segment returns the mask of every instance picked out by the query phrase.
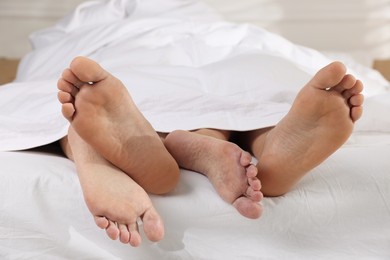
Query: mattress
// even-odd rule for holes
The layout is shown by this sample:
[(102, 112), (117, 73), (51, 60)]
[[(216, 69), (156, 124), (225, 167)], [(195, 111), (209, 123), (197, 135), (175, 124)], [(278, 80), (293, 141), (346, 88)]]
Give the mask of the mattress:
[(390, 259), (390, 119), (386, 114), (390, 109), (389, 82), (372, 70), (350, 62), (348, 69), (364, 82), (366, 99), (363, 118), (358, 122), (352, 135), (345, 145), (322, 164), (313, 170), (288, 194), (275, 198), (265, 198), (262, 202), (265, 212), (259, 220), (249, 220), (239, 215), (233, 207), (221, 200), (205, 176), (186, 170), (181, 170), (181, 179), (174, 191), (164, 196), (151, 196), (154, 205), (164, 220), (166, 234), (162, 241), (155, 243), (149, 242), (141, 231), (144, 243), (137, 249), (109, 239), (102, 230), (97, 228), (84, 202), (74, 164), (59, 153), (35, 147), (54, 142), (65, 135), (69, 124), (61, 117), (60, 106), (56, 100), (56, 82), (62, 71), (76, 55), (83, 55), (94, 59), (125, 83), (140, 109), (158, 131), (167, 132), (176, 129), (192, 129), (202, 127), (221, 128), (242, 131), (274, 125), (288, 110), (297, 91), (319, 68), (330, 62), (330, 58), (314, 50), (294, 44), (278, 36), (248, 24), (236, 24), (227, 22), (201, 2), (193, 0), (168, 0), (161, 2), (151, 1), (112, 0), (85, 2), (54, 26), (30, 35), (35, 50), (23, 58), (15, 81), (0, 87), (0, 258), (6, 259)]

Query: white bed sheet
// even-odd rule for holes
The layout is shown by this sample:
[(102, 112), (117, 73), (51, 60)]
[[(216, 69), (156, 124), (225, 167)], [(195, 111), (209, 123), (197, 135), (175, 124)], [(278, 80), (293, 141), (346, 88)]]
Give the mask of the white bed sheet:
[(85, 206), (73, 163), (63, 157), (35, 152), (0, 152), (0, 259), (7, 259), (170, 259), (208, 259), (342, 259), (390, 259), (390, 134), (372, 133), (368, 134), (356, 134), (337, 152), (303, 179), (290, 193), (281, 197), (263, 199), (264, 214), (259, 220), (251, 220), (241, 217), (234, 208), (221, 200), (205, 177), (196, 173), (183, 170), (181, 180), (175, 191), (166, 196), (152, 196), (152, 201), (165, 221), (166, 235), (162, 242), (152, 243), (144, 239), (140, 248), (134, 248), (109, 239), (104, 232), (96, 227), (90, 214)]

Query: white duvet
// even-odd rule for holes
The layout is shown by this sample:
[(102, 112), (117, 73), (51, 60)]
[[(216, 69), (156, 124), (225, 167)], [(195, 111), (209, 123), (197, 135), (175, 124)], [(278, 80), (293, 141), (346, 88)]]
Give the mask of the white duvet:
[[(238, 25), (222, 21), (218, 16), (200, 2), (192, 0), (143, 1), (125, 0), (86, 2), (52, 28), (32, 34), (31, 39), (34, 50), (23, 59), (15, 82), (1, 87), (0, 92), (0, 150), (14, 150), (28, 148), (48, 143), (63, 137), (66, 133), (68, 124), (61, 116), (60, 107), (56, 99), (56, 83), (62, 72), (77, 55), (89, 56), (124, 82), (141, 110), (157, 131), (168, 132), (177, 129), (194, 129), (204, 127), (237, 130), (247, 130), (275, 125), (287, 111), (298, 90), (305, 84), (318, 69), (330, 62), (325, 56), (313, 50), (296, 45), (278, 36), (251, 25)], [(369, 70), (357, 76), (365, 82), (367, 96), (388, 93), (388, 83), (375, 72)], [(384, 129), (381, 117), (374, 123)]]
[(102, 230), (97, 229), (85, 205), (73, 163), (64, 157), (31, 151), (3, 152), (37, 146), (57, 140), (66, 134), (68, 123), (62, 118), (56, 96), (56, 80), (75, 55), (83, 55), (94, 59), (124, 82), (140, 108), (158, 131), (210, 127), (244, 130), (273, 125), (284, 115), (297, 91), (316, 70), (331, 61), (316, 51), (295, 45), (282, 38), (252, 26), (227, 23), (207, 7), (194, 0), (144, 0), (140, 1), (111, 0), (84, 3), (55, 26), (30, 36), (35, 50), (24, 58), (16, 81), (0, 87), (0, 259), (132, 259), (143, 260), (166, 259), (203, 260), (280, 259), (390, 259), (390, 116), (390, 97), (388, 83), (375, 72), (367, 68), (358, 70), (358, 76), (365, 84), (366, 103), (364, 115), (351, 138), (343, 147), (308, 175), (287, 195), (277, 198), (265, 198), (263, 202), (265, 212), (259, 220), (249, 220), (241, 217), (234, 208), (222, 201), (205, 177), (193, 172), (183, 170), (179, 186), (168, 196), (152, 196), (153, 203), (165, 221), (166, 236), (160, 243), (151, 243), (144, 238), (144, 243), (137, 249), (110, 240)]

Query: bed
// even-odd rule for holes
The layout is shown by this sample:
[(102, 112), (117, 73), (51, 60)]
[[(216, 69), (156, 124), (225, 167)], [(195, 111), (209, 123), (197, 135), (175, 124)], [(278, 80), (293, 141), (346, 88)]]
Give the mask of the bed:
[[(157, 243), (149, 242), (143, 235), (143, 244), (137, 249), (109, 239), (103, 230), (97, 228), (84, 202), (74, 165), (59, 152), (54, 142), (66, 134), (68, 124), (60, 116), (60, 108), (55, 99), (57, 78), (73, 57), (79, 55), (89, 56), (99, 61), (114, 74), (127, 82), (144, 85), (146, 90), (157, 82), (167, 88), (172, 87), (179, 97), (190, 99), (194, 93), (180, 92), (182, 82), (199, 77), (198, 70), (183, 69), (183, 64), (199, 69), (210, 63), (210, 59), (234, 61), (220, 64), (225, 69), (237, 70), (234, 64), (245, 64), (259, 54), (263, 63), (249, 63), (256, 66), (272, 65), (264, 76), (273, 75), (275, 69), (290, 74), (287, 80), (289, 84), (276, 98), (281, 101), (280, 112), (260, 124), (267, 125), (278, 121), (294, 95), (296, 86), (302, 84), (320, 67), (328, 62), (329, 58), (313, 50), (295, 45), (282, 38), (248, 25), (237, 25), (224, 22), (220, 16), (199, 1), (171, 1), (157, 5), (151, 1), (110, 0), (84, 3), (53, 27), (34, 33), (31, 37), (35, 49), (23, 59), (15, 81), (0, 88), (0, 258), (5, 259), (390, 259), (390, 119), (387, 114), (390, 110), (390, 85), (379, 73), (351, 62), (348, 67), (365, 83), (366, 104), (364, 116), (345, 145), (322, 164), (313, 170), (290, 192), (284, 196), (263, 199), (264, 214), (260, 219), (250, 220), (242, 217), (229, 205), (219, 198), (205, 176), (186, 170), (181, 170), (181, 180), (174, 191), (164, 196), (151, 196), (154, 204), (164, 220), (166, 234), (163, 240)], [(151, 100), (141, 91), (133, 90), (139, 105), (155, 128), (166, 133), (174, 129), (195, 129), (203, 122), (212, 122), (206, 126), (240, 130), (259, 127), (247, 118), (256, 117), (261, 110), (253, 103), (252, 114), (245, 110), (247, 117), (241, 121), (231, 120), (231, 114), (209, 113), (193, 114), (192, 103), (178, 116), (171, 113), (159, 100), (170, 98), (158, 91)], [(197, 56), (201, 51), (197, 41), (179, 41), (190, 28), (216, 46), (220, 52)], [(218, 98), (234, 102), (237, 93), (225, 88), (227, 79), (218, 75), (211, 80), (218, 89)], [(166, 70), (167, 57), (159, 55), (156, 38), (163, 44), (174, 43), (176, 48), (186, 47), (181, 53), (171, 52), (170, 68)], [(134, 60), (129, 65), (121, 55), (112, 55), (112, 49), (130, 52)], [(123, 34), (139, 38), (137, 43), (123, 45)], [(144, 59), (146, 51), (153, 51), (153, 67)], [(257, 95), (250, 82), (246, 82), (247, 91), (252, 95)], [(119, 26), (125, 18), (137, 27)], [(216, 72), (215, 67), (206, 66), (205, 73)], [(133, 73), (123, 72), (123, 66), (131, 66)], [(198, 104), (206, 103), (196, 92)], [(177, 67), (181, 68), (181, 77), (176, 77)], [(160, 103), (158, 112), (150, 108)], [(260, 47), (254, 34), (264, 43)], [(153, 80), (143, 75), (154, 75)], [(221, 36), (225, 49), (220, 46)], [(261, 77), (270, 81), (275, 78)]]

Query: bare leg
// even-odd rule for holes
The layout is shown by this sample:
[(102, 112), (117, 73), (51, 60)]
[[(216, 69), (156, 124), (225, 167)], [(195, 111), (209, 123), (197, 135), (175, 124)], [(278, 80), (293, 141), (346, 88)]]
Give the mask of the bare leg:
[(262, 192), (267, 196), (278, 196), (287, 192), (309, 171), (321, 163), (339, 148), (349, 137), (353, 129), (354, 122), (361, 117), (362, 111), (363, 97), (361, 93), (363, 89), (362, 83), (350, 75), (345, 74), (346, 69), (341, 63), (335, 62), (320, 70), (313, 78), (299, 93), (288, 114), (273, 128), (262, 129), (246, 133), (246, 144), (259, 160), (258, 169), (262, 187)]
[(59, 100), (62, 104), (62, 111), (65, 118), (69, 120), (75, 131), (90, 145), (105, 158), (127, 174), (148, 192), (158, 194), (167, 193), (175, 187), (179, 178), (179, 166), (165, 148), (158, 135), (137, 108), (127, 90), (120, 81), (104, 70), (95, 62), (86, 58), (78, 57), (73, 60), (69, 68), (63, 72), (62, 77), (58, 82), (58, 87), (60, 91), (58, 95)]
[(122, 243), (128, 243), (133, 246), (139, 246), (141, 242), (141, 238), (138, 230), (137, 219), (142, 218), (144, 231), (147, 237), (152, 241), (158, 241), (162, 239), (164, 235), (164, 229), (162, 220), (153, 206), (150, 199), (145, 191), (127, 175), (106, 160), (89, 145), (70, 127), (68, 137), (61, 140), (61, 145), (66, 155), (75, 162), (80, 182), (86, 203), (95, 220), (96, 224), (101, 228), (106, 230), (107, 234), (110, 238), (115, 240), (119, 238)]
[(227, 141), (230, 134), (229, 132), (210, 129), (202, 129), (194, 132), (180, 131), (175, 131), (169, 134), (165, 140), (165, 145), (181, 167), (201, 173), (207, 176), (220, 196), (226, 201), (231, 204), (244, 216), (251, 218), (259, 218), (263, 210), (258, 202), (262, 200), (261, 186), (259, 181), (256, 177), (257, 173), (256, 167), (251, 164), (251, 155), (236, 145)]

